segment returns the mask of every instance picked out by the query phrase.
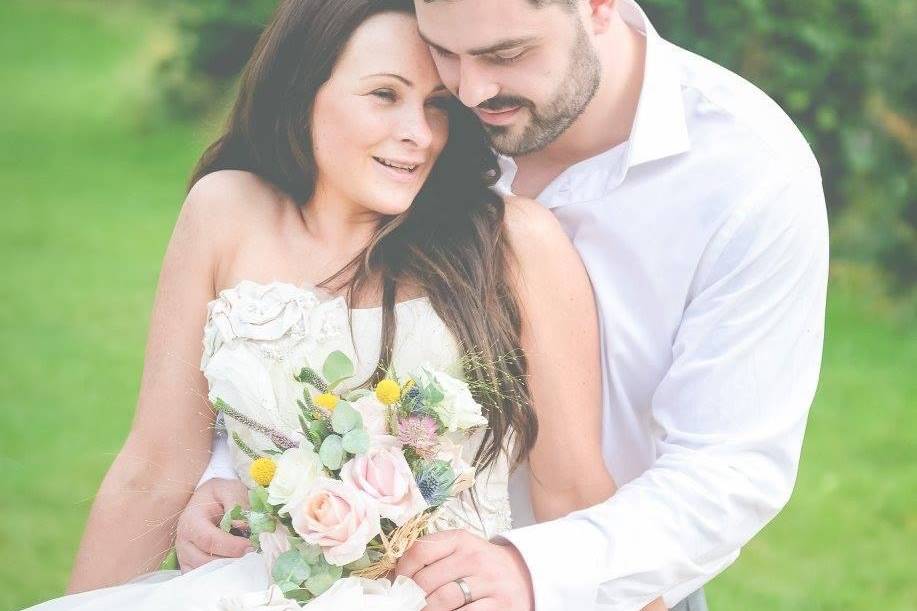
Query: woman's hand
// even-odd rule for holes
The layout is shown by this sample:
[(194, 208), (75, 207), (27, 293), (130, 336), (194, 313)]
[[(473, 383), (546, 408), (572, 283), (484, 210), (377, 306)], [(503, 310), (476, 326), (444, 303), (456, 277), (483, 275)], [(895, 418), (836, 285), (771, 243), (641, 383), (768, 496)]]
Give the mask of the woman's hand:
[(252, 549), (249, 539), (224, 532), (219, 526), (223, 514), (237, 505), (248, 508), (248, 489), (240, 480), (212, 479), (197, 488), (178, 521), (175, 546), (177, 556), (182, 572), (190, 571), (218, 558), (240, 558)]

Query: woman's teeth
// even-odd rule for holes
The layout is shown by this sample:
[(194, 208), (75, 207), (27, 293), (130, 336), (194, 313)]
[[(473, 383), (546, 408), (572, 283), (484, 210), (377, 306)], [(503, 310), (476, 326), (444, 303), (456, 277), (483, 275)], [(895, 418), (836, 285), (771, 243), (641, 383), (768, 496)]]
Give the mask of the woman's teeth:
[(413, 172), (419, 166), (416, 164), (407, 164), (399, 163), (377, 157), (374, 157), (375, 160), (381, 164), (394, 169), (410, 172)]

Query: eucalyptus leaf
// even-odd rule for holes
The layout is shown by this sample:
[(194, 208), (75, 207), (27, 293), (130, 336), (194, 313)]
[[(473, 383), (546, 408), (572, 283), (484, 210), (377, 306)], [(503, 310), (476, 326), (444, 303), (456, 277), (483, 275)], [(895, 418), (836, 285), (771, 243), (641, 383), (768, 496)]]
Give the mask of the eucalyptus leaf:
[(350, 431), (345, 434), (342, 439), (342, 443), (343, 449), (352, 454), (357, 455), (366, 453), (369, 447), (370, 439), (368, 432), (362, 428), (358, 428)]
[(319, 566), (312, 566), (312, 574), (303, 586), (317, 596), (332, 586), (343, 575), (343, 567), (331, 565), (323, 560)]
[(270, 533), (275, 531), (276, 527), (275, 522), (271, 516), (265, 513), (252, 511), (254, 512), (250, 512), (248, 522), (252, 535), (255, 535), (266, 532)]
[(286, 598), (302, 603), (310, 602), (314, 597), (309, 590), (302, 588), (296, 588), (284, 591), (284, 594)]
[(355, 561), (345, 565), (344, 569), (349, 572), (351, 572), (363, 569), (369, 566), (372, 562), (369, 555), (369, 550), (366, 551), (362, 557)]
[(304, 585), (314, 596), (318, 596), (330, 588), (334, 584), (337, 579), (332, 575), (328, 573), (322, 573), (306, 579)]
[(300, 584), (295, 583), (291, 581), (284, 581), (282, 582), (277, 582), (276, 584), (281, 591), (283, 592), (284, 596), (288, 597), (287, 594), (289, 592), (300, 589)]
[(342, 435), (354, 429), (362, 426), (362, 416), (348, 403), (341, 401), (333, 411), (331, 419), (331, 424), (334, 431), (339, 434)]
[(291, 583), (298, 587), (313, 574), (309, 566), (301, 556), (297, 550), (291, 549), (277, 557), (272, 570), (273, 581), (279, 585), (283, 583)]
[(333, 351), (327, 358), (323, 366), (323, 374), (328, 383), (335, 385), (344, 379), (354, 376), (354, 366), (351, 360), (342, 351)]
[(323, 441), (319, 451), (319, 456), (325, 467), (331, 470), (337, 470), (342, 466), (345, 453), (342, 444), (342, 439), (339, 435), (331, 434)]
[(268, 490), (261, 486), (257, 486), (249, 491), (249, 501), (250, 507), (253, 512), (269, 513), (273, 510), (267, 500), (268, 496)]
[(301, 541), (295, 544), (295, 547), (305, 561), (310, 565), (317, 564), (322, 557), (322, 552), (320, 546), (309, 544), (303, 541)]

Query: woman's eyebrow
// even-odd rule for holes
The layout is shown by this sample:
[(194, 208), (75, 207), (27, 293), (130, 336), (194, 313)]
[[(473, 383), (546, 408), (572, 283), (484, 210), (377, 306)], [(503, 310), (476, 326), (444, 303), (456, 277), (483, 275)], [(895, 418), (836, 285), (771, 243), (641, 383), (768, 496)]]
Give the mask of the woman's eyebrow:
[(361, 81), (362, 80), (377, 77), (389, 77), (394, 78), (400, 81), (409, 87), (415, 85), (408, 79), (400, 75), (393, 73), (375, 73), (362, 77)]

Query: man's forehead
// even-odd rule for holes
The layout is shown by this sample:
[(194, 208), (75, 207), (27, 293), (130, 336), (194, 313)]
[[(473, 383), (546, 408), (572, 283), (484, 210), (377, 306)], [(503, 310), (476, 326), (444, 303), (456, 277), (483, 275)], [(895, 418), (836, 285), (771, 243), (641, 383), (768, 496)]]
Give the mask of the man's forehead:
[(545, 37), (546, 33), (553, 31), (557, 27), (555, 11), (550, 5), (539, 9), (526, 0), (415, 0), (419, 28), (421, 35), (427, 42), (456, 53), (466, 53), (476, 49), (482, 49), (510, 40), (520, 40)]

